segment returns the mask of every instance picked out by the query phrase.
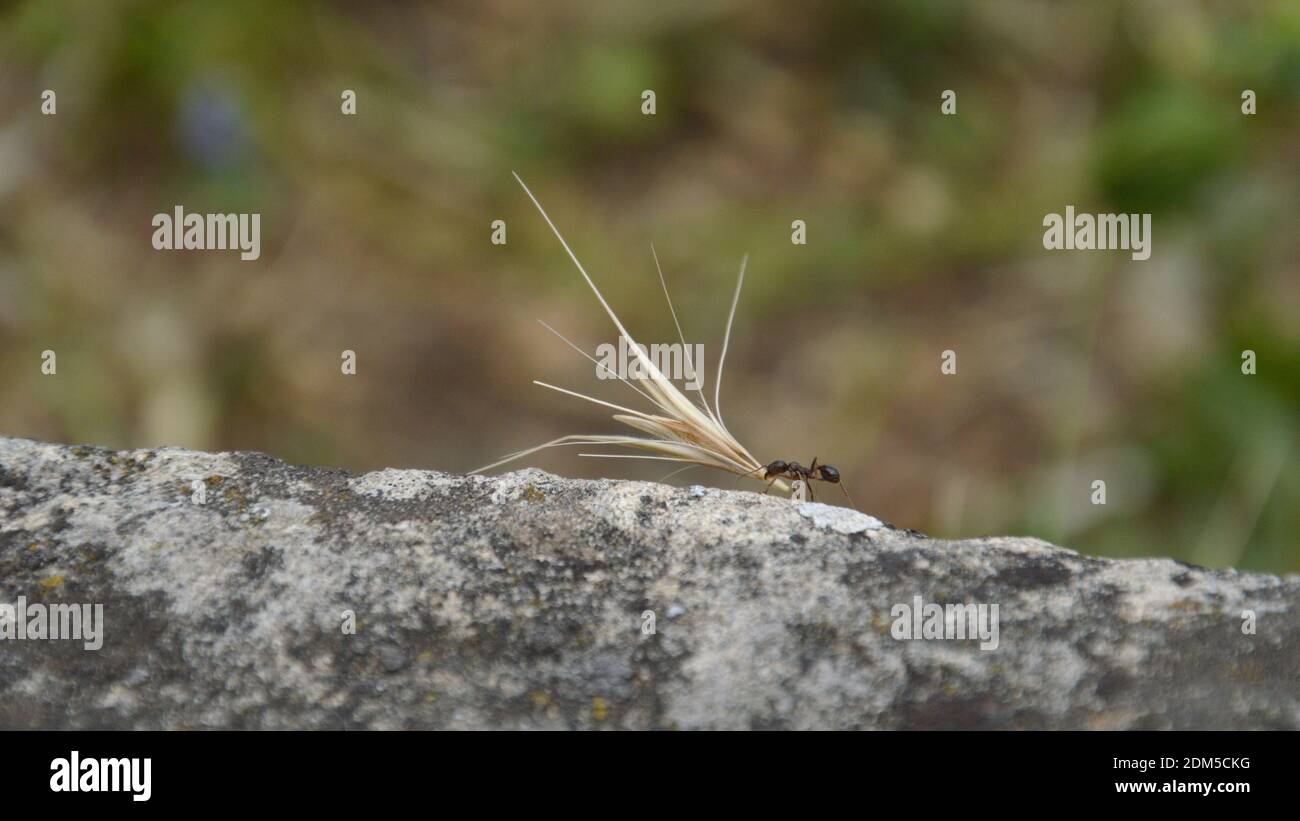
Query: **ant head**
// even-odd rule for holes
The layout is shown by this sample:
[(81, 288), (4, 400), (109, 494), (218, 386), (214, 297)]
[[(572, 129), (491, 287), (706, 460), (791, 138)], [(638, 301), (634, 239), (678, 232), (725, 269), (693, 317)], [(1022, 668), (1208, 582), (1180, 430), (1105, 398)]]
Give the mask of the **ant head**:
[(764, 478), (769, 479), (784, 474), (788, 468), (787, 462), (778, 459), (773, 461), (766, 466)]
[(834, 467), (830, 465), (820, 465), (818, 468), (818, 478), (829, 483), (839, 483), (841, 478), (838, 470)]

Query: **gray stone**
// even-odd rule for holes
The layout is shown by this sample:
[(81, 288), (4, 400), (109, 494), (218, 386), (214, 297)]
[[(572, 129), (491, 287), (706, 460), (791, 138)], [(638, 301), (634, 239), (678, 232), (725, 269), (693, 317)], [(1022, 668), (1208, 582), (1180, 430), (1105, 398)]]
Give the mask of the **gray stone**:
[[(531, 468), (493, 478), (391, 469), (367, 474), (287, 465), (264, 455), (160, 449), (121, 452), (0, 438), (0, 603), (96, 603), (104, 606), (103, 647), (94, 651), (75, 640), (0, 639), (0, 728), (1300, 728), (1300, 578), (1198, 568), (1165, 559), (1109, 560), (1085, 556), (1030, 538), (931, 539), (849, 510), (744, 492), (621, 481), (568, 481)], [(903, 640), (894, 637), (894, 607), (916, 598), (939, 604), (997, 604), (1000, 616), (997, 649), (982, 649), (979, 639)], [(1243, 611), (1254, 611), (1256, 633), (1243, 633)], [(344, 632), (345, 610), (355, 613), (356, 632)], [(641, 614), (655, 613), (653, 633)]]

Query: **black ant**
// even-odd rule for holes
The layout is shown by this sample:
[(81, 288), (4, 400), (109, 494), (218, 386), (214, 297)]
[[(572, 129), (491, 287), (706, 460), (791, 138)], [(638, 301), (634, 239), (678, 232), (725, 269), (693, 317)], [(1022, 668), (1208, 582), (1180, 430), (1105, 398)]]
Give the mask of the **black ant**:
[(818, 465), (818, 460), (815, 456), (810, 466), (806, 468), (797, 462), (787, 462), (783, 460), (774, 460), (767, 465), (750, 472), (755, 473), (759, 470), (763, 470), (763, 479), (769, 482), (764, 491), (765, 496), (777, 480), (783, 478), (793, 481), (803, 481), (810, 501), (814, 500), (811, 483), (813, 479), (839, 485), (852, 507), (853, 501), (842, 483), (838, 469), (828, 464)]

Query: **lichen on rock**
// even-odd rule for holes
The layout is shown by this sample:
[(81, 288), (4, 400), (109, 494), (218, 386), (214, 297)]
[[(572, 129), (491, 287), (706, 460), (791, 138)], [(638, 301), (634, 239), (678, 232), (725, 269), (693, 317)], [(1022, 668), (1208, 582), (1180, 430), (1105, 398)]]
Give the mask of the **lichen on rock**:
[[(637, 482), (567, 480), (532, 469), (492, 478), (403, 469), (363, 474), (285, 464), (264, 455), (159, 449), (121, 452), (0, 438), (0, 603), (103, 603), (106, 636), (99, 651), (58, 640), (0, 640), (0, 728), (1300, 728), (1300, 579), (1193, 567), (1166, 559), (1112, 560), (1089, 557), (1031, 538), (932, 539), (845, 508), (743, 492)], [(940, 605), (998, 604), (1001, 636), (993, 651), (970, 639), (899, 639), (897, 608), (916, 599)], [(1254, 633), (1242, 631), (1246, 610), (1254, 614)]]

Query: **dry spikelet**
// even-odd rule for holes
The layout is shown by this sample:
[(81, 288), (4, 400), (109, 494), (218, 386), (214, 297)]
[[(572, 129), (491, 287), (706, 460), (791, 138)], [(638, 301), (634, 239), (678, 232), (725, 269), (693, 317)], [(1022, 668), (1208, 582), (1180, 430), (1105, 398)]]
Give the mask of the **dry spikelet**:
[[(744, 278), (747, 257), (742, 260), (728, 319), (715, 384), (715, 400), (711, 409), (701, 388), (697, 388), (700, 401), (698, 406), (662, 374), (625, 328), (543, 207), (516, 172), (515, 178), (533, 203), (605, 310), (630, 351), (634, 352), (644, 375), (630, 378), (617, 375), (546, 323), (541, 324), (575, 350), (633, 389), (656, 408), (651, 412), (639, 411), (539, 381), (534, 384), (616, 410), (613, 419), (646, 435), (569, 435), (514, 453), (472, 472), (480, 473), (551, 447), (578, 445), (611, 445), (646, 451), (653, 455), (631, 454), (585, 453), (579, 455), (600, 458), (629, 458), (668, 461), (715, 468), (740, 476), (757, 476), (765, 469), (727, 429), (720, 410), (720, 385), (732, 326)], [(694, 369), (657, 257), (652, 246), (657, 271), (686, 356), (687, 368)], [(790, 485), (783, 479), (778, 479), (774, 486), (779, 490), (788, 490)]]

